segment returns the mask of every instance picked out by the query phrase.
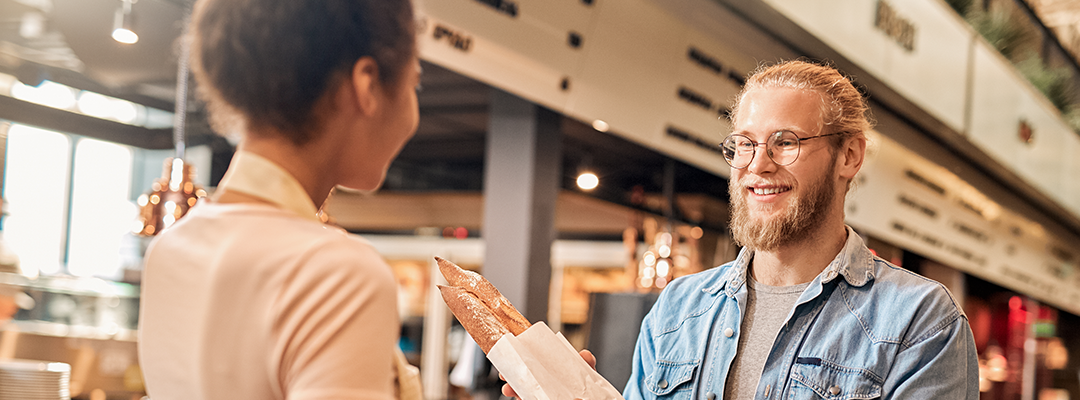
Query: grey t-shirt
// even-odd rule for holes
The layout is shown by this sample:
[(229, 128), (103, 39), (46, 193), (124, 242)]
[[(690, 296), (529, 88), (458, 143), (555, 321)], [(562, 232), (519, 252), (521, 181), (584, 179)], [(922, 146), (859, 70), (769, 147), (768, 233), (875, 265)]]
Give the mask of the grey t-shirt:
[(738, 344), (737, 355), (728, 376), (723, 399), (728, 400), (754, 399), (760, 377), (776, 337), (801, 294), (808, 287), (809, 283), (790, 286), (771, 286), (758, 283), (751, 278), (747, 280), (748, 290), (746, 312), (742, 322)]

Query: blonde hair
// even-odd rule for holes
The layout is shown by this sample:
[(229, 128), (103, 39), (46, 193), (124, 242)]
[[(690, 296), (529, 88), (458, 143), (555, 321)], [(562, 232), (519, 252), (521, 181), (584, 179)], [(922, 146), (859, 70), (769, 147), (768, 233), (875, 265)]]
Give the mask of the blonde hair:
[(819, 94), (822, 100), (821, 108), (823, 125), (821, 134), (845, 133), (832, 143), (838, 145), (845, 139), (852, 137), (865, 137), (865, 132), (873, 127), (872, 117), (866, 100), (847, 77), (833, 67), (799, 60), (781, 62), (774, 65), (762, 65), (750, 75), (741, 91), (738, 95), (730, 114), (731, 123), (736, 126), (738, 111), (745, 95), (752, 90), (770, 88), (785, 88), (811, 91)]

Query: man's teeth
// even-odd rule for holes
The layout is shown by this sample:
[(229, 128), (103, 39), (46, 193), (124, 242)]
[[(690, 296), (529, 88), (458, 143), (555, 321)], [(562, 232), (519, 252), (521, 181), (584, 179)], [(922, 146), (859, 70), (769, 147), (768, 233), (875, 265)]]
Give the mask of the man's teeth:
[(765, 195), (774, 194), (786, 191), (786, 189), (782, 188), (752, 188), (753, 192), (757, 195)]

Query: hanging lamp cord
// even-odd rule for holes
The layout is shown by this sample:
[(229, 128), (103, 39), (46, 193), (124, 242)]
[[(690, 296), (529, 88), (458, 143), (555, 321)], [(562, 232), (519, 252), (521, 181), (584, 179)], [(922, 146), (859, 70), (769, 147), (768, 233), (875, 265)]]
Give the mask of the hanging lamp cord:
[(180, 53), (178, 63), (173, 132), (173, 137), (177, 159), (184, 159), (185, 153), (185, 128), (186, 118), (189, 69), (190, 43), (190, 39), (188, 35), (188, 26), (190, 18), (190, 13), (189, 8), (185, 8), (183, 22), (184, 27), (180, 37)]

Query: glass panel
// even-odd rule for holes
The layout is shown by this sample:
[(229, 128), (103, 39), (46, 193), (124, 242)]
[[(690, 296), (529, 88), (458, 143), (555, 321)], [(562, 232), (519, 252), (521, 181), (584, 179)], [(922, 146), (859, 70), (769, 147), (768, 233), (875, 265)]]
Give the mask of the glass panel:
[(68, 271), (75, 276), (95, 276), (115, 280), (121, 278), (120, 248), (122, 240), (131, 228), (137, 212), (135, 204), (129, 200), (132, 169), (132, 151), (128, 147), (98, 140), (82, 139), (77, 143), (73, 179), (72, 208), (68, 261)]
[(50, 81), (44, 81), (36, 87), (25, 85), (20, 82), (16, 82), (12, 85), (11, 92), (12, 97), (22, 100), (43, 105), (54, 108), (68, 110), (73, 110), (77, 100), (76, 99), (75, 91), (70, 87)]
[(63, 134), (22, 125), (13, 125), (8, 133), (4, 187), (4, 198), (8, 204), (4, 211), (10, 214), (4, 220), (4, 239), (20, 259), (22, 272), (34, 277), (39, 273), (51, 274), (61, 272), (62, 250), (66, 213), (66, 199), (70, 154), (70, 139)]

